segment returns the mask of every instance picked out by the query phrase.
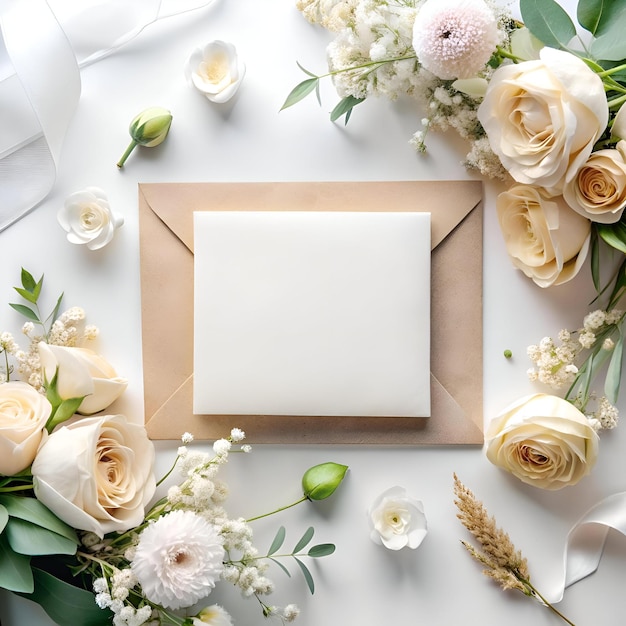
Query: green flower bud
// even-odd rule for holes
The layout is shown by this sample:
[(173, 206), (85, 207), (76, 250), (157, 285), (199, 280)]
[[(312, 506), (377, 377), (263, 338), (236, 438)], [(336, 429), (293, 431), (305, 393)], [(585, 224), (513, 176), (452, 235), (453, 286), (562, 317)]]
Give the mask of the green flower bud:
[(348, 468), (348, 466), (330, 462), (326, 462), (312, 467), (306, 471), (302, 479), (302, 486), (304, 491), (304, 495), (310, 500), (322, 500), (332, 495), (342, 481)]
[(120, 169), (130, 154), (137, 145), (141, 145), (147, 147), (153, 147), (158, 145), (164, 141), (169, 131), (173, 117), (169, 111), (160, 107), (150, 107), (136, 116), (130, 123), (129, 130), (132, 140), (127, 149), (117, 164)]

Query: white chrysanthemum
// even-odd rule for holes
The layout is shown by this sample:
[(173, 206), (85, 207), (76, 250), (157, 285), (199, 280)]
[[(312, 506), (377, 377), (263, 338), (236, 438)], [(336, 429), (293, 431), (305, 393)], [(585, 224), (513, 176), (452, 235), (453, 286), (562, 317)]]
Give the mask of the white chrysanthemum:
[(163, 516), (149, 526), (141, 533), (132, 565), (132, 569), (142, 587), (144, 593), (149, 600), (166, 608), (175, 609), (191, 606), (210, 593), (222, 571), (224, 552), (221, 538), (213, 526), (193, 511), (174, 511)]
[(473, 77), (483, 69), (500, 42), (501, 38), (496, 16), (483, 0), (428, 0), (419, 11), (415, 20), (413, 32), (413, 47), (422, 66), (443, 80)]

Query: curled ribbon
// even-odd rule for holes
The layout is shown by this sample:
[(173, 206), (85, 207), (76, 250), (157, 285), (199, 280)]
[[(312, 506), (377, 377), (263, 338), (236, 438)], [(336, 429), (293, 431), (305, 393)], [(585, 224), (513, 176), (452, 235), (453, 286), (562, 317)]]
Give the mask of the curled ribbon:
[(215, 0), (134, 0), (131, 4), (126, 0), (28, 0), (0, 0), (0, 232), (38, 205), (50, 193), (55, 181), (63, 140), (80, 98), (80, 68), (103, 58), (134, 38), (147, 26), (161, 19), (207, 6)]
[(554, 603), (560, 601), (563, 597), (565, 589), (595, 572), (599, 565), (609, 530), (613, 529), (626, 536), (626, 492), (620, 492), (607, 497), (595, 505), (583, 515), (569, 531), (564, 552), (564, 570), (563, 581), (549, 600)]

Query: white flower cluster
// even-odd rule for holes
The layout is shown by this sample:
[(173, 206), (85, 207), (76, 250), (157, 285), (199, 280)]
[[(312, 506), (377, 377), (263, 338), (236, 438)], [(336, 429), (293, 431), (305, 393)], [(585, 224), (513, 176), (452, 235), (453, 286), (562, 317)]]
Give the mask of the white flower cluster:
[[(444, 131), (452, 128), (471, 144), (464, 165), (491, 178), (508, 180), (508, 174), (491, 148), (476, 113), (483, 94), (472, 94), (446, 74), (432, 68), (450, 66), (448, 70), (457, 77), (477, 76), (485, 84), (493, 71), (485, 64), (498, 45), (507, 46), (511, 25), (510, 14), (492, 0), (468, 0), (453, 4), (422, 0), (296, 0), (296, 6), (310, 23), (319, 24), (336, 35), (327, 48), (328, 65), (334, 85), (340, 97), (363, 99), (372, 96), (383, 96), (393, 100), (403, 96), (415, 98), (428, 115), (422, 120), (422, 127), (409, 141), (419, 153), (426, 150), (425, 138), (429, 130)], [(441, 58), (428, 63), (426, 57), (422, 60), (424, 37), (418, 37), (421, 27), (431, 45), (425, 47), (431, 56), (439, 49), (433, 42), (442, 42)]]
[[(538, 345), (530, 345), (527, 349), (527, 354), (535, 366), (528, 370), (528, 376), (531, 381), (537, 381), (555, 389), (559, 389), (573, 385), (579, 375), (579, 364), (583, 351), (597, 348), (608, 354), (614, 349), (615, 345), (610, 335), (623, 322), (624, 312), (614, 309), (609, 311), (599, 310), (592, 311), (585, 316), (582, 327), (575, 332), (563, 328), (558, 335), (558, 344), (550, 337), (544, 337)], [(572, 399), (572, 403), (585, 413), (596, 430), (613, 428), (617, 425), (619, 414), (617, 408), (604, 396), (598, 398), (595, 393), (589, 391), (586, 395), (579, 394)], [(596, 405), (596, 410), (592, 412), (588, 404), (594, 400)]]

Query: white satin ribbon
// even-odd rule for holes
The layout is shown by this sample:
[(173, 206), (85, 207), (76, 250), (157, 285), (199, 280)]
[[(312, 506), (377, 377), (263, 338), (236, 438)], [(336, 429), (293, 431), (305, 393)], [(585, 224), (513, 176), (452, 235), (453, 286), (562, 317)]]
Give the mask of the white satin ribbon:
[(564, 555), (564, 573), (562, 582), (559, 586), (548, 598), (553, 603), (560, 601), (563, 597), (565, 589), (593, 573), (597, 570), (601, 559), (605, 543), (609, 530), (613, 529), (626, 536), (626, 492), (620, 492), (607, 497), (595, 505), (580, 518), (572, 528), (568, 534)]
[(134, 38), (148, 25), (167, 17), (207, 6), (215, 0), (80, 0), (0, 0), (0, 150), (0, 232), (31, 210), (48, 195), (55, 181), (63, 140), (80, 98), (80, 68), (103, 58)]

